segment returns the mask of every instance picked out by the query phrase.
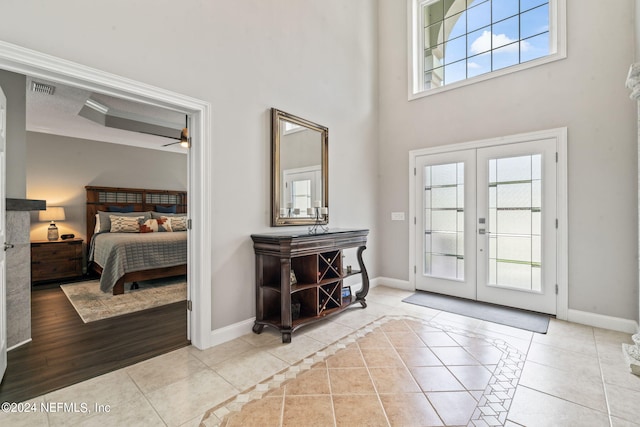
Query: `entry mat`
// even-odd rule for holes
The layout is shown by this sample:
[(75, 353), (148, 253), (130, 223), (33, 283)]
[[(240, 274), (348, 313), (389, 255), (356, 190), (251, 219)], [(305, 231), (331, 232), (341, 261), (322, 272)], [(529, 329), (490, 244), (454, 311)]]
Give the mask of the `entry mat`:
[(546, 334), (549, 324), (549, 316), (544, 314), (481, 302), (427, 292), (419, 291), (401, 301), (404, 302), (483, 320), (530, 331), (543, 334)]

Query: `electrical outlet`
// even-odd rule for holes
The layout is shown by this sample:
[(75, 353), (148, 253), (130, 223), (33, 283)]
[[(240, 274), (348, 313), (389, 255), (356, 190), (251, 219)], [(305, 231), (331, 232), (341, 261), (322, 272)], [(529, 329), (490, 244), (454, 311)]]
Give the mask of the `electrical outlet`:
[(403, 212), (392, 212), (391, 215), (391, 220), (394, 221), (404, 221), (405, 219), (405, 213)]

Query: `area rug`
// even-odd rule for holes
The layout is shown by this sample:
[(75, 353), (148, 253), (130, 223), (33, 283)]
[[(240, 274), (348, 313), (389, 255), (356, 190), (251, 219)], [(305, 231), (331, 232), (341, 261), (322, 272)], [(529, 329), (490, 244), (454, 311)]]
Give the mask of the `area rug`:
[(549, 316), (544, 314), (481, 302), (427, 292), (419, 291), (401, 301), (405, 302), (431, 308), (478, 319), (526, 330), (542, 334), (546, 334), (549, 324)]
[(105, 293), (100, 290), (99, 280), (94, 280), (62, 285), (60, 287), (82, 319), (84, 323), (92, 322), (104, 319), (186, 300), (187, 291), (185, 276), (175, 278), (159, 279), (139, 282), (139, 289), (133, 290), (126, 290), (125, 294), (115, 296), (109, 293)]

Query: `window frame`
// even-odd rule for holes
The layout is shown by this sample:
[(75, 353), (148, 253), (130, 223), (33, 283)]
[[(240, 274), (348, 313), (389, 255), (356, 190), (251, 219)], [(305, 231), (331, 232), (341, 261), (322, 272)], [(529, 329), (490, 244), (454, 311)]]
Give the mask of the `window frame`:
[(550, 54), (546, 56), (458, 81), (435, 88), (424, 88), (424, 31), (422, 7), (427, 4), (432, 3), (437, 0), (407, 0), (408, 30), (408, 100), (414, 100), (506, 75), (567, 58), (566, 25), (566, 0), (549, 0), (549, 26)]

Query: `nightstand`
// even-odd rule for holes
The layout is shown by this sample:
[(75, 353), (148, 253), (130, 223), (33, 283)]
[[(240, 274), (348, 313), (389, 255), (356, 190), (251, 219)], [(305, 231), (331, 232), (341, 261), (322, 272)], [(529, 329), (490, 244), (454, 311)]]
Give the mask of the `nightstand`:
[(31, 241), (31, 280), (33, 284), (36, 284), (52, 280), (76, 278), (82, 276), (83, 272), (83, 239), (79, 238), (51, 241)]

